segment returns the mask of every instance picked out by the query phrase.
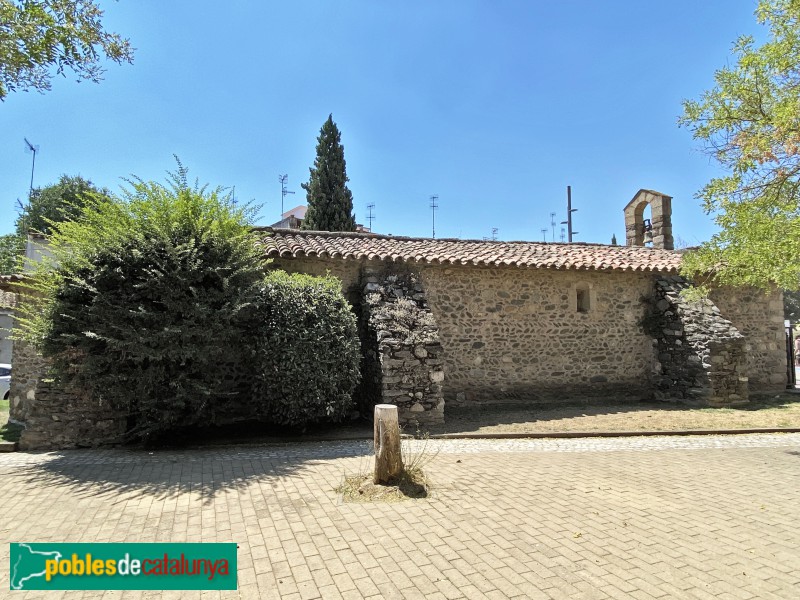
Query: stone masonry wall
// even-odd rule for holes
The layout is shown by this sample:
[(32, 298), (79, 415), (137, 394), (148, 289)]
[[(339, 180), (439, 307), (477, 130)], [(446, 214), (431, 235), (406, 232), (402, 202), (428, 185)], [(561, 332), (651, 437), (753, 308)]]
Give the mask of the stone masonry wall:
[(48, 361), (40, 356), (30, 344), (17, 340), (14, 349), (14, 363), (10, 393), (10, 418), (25, 425), (19, 444), (21, 450), (42, 450), (101, 445), (121, 442), (126, 428), (126, 418), (102, 403), (68, 393), (55, 384), (48, 376)]
[(35, 401), (36, 394), (39, 382), (46, 373), (47, 361), (39, 355), (31, 345), (22, 340), (16, 340), (14, 345), (12, 374), (9, 392), (9, 414), (11, 420), (21, 423), (26, 421), (29, 404)]
[(0, 363), (12, 364), (13, 342), (10, 338), (13, 327), (13, 323), (14, 317), (11, 311), (4, 310), (4, 306), (0, 305)]
[(396, 274), (371, 273), (365, 276), (365, 297), (362, 305), (368, 324), (369, 334), (377, 340), (377, 359), (379, 363), (380, 388), (381, 402), (398, 406), (400, 424), (419, 426), (425, 424), (442, 423), (444, 419), (444, 401), (442, 391), (442, 383), (445, 375), (443, 370), (442, 349), (435, 320), (428, 306), (422, 285), (414, 273)]
[(730, 321), (745, 337), (746, 369), (751, 391), (780, 391), (786, 387), (786, 355), (782, 292), (776, 289), (768, 294), (763, 291), (751, 288), (738, 288), (722, 287), (711, 291), (710, 298), (720, 310), (723, 316)]
[[(652, 295), (653, 278), (651, 274), (624, 272), (569, 271), (418, 264), (411, 266), (419, 275), (438, 326), (441, 344), (445, 350), (444, 369), (448, 376), (442, 391), (448, 404), (523, 402), (573, 402), (577, 400), (638, 399), (651, 397), (651, 373), (656, 351), (639, 325), (645, 309), (640, 299)], [(274, 259), (272, 267), (323, 276), (327, 271), (342, 279), (344, 290), (352, 300), (353, 290), (361, 287), (361, 270), (376, 271), (385, 268), (382, 262), (309, 258)], [(590, 308), (586, 313), (577, 311), (577, 292), (582, 286), (590, 299)]]
[(654, 394), (657, 399), (685, 399), (696, 400), (712, 406), (731, 406), (748, 402), (748, 379), (746, 373), (745, 338), (721, 313), (720, 309), (709, 299), (687, 300), (681, 293), (691, 285), (680, 276), (666, 276), (656, 280), (651, 312), (646, 320), (646, 329), (653, 337), (658, 349), (658, 360), (654, 365)]
[(41, 379), (36, 388), (35, 400), (29, 403), (23, 432), (19, 444), (21, 450), (34, 450), (61, 449), (75, 447), (87, 447), (123, 443), (127, 422), (126, 417), (113, 410), (103, 402), (94, 401), (68, 393), (57, 386)]
[(289, 273), (302, 273), (317, 276), (324, 276), (328, 274), (336, 277), (342, 281), (342, 288), (347, 298), (353, 305), (357, 305), (361, 298), (361, 280), (362, 264), (357, 261), (346, 261), (338, 259), (314, 258), (299, 258), (295, 259), (283, 258), (275, 258), (268, 267), (283, 270)]
[[(653, 366), (661, 362), (659, 376), (665, 374), (663, 361), (657, 361), (664, 348), (643, 330), (646, 305), (641, 300), (652, 297), (655, 277), (647, 273), (433, 265), (424, 263), (389, 266), (418, 274), (419, 280), (371, 280), (385, 307), (391, 297), (410, 297), (419, 318), (433, 316), (439, 339), (406, 345), (388, 325), (382, 332), (375, 354), (387, 359), (387, 372), (381, 363), (381, 397), (387, 399), (386, 390), (396, 394), (406, 421), (431, 422), (441, 419), (443, 403), (463, 404), (509, 402), (555, 402), (635, 400), (653, 397)], [(760, 291), (722, 288), (714, 291), (711, 297), (721, 316), (730, 320), (733, 326), (720, 340), (708, 339), (704, 350), (680, 354), (677, 341), (693, 343), (692, 332), (672, 335), (673, 367), (686, 359), (694, 368), (710, 365), (705, 374), (684, 374), (683, 394), (689, 397), (696, 392), (729, 404), (742, 398), (742, 381), (749, 376), (750, 389), (782, 389), (786, 382), (781, 292), (765, 295)], [(47, 379), (46, 362), (22, 342), (15, 344), (11, 391), (11, 418), (26, 424), (20, 446), (29, 449), (59, 448), (120, 441), (126, 419), (103, 406), (56, 389)], [(386, 271), (384, 262), (305, 258), (273, 260), (273, 267), (323, 276), (327, 272), (342, 279), (344, 291), (359, 313), (364, 299), (364, 279)], [(656, 379), (663, 397), (675, 397), (679, 385)], [(732, 332), (734, 328), (744, 335), (744, 341)]]
[[(447, 379), (444, 391), (446, 403), (563, 402), (638, 399), (651, 398), (651, 371), (655, 357), (652, 343), (640, 326), (645, 309), (642, 298), (652, 295), (653, 275), (644, 273), (477, 267), (419, 266), (429, 303), (438, 323), (441, 342), (445, 350), (445, 368)], [(578, 301), (579, 292), (589, 309), (582, 313)]]

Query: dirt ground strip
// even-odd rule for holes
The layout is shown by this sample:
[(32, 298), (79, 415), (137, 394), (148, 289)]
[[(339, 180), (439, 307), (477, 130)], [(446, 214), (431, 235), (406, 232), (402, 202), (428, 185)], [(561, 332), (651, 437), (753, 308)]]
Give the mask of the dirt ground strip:
[(542, 407), (521, 404), (504, 406), (498, 405), (473, 408), (446, 408), (445, 425), (428, 427), (429, 434), (479, 433), (484, 434), (525, 433), (612, 432), (752, 429), (767, 428), (800, 428), (800, 394), (785, 392), (778, 394), (753, 394), (750, 404), (735, 408), (701, 408), (680, 404), (660, 402), (644, 402), (632, 404), (554, 406)]
[[(577, 399), (574, 404), (562, 406), (543, 406), (534, 404), (496, 405), (473, 407), (446, 407), (445, 424), (417, 429), (411, 426), (404, 427), (404, 433), (416, 436), (448, 434), (452, 436), (482, 434), (480, 435), (623, 432), (675, 432), (691, 430), (716, 431), (781, 428), (786, 429), (800, 428), (800, 393), (784, 392), (777, 394), (752, 394), (750, 404), (735, 408), (704, 408), (665, 402), (620, 403), (607, 405), (582, 404)], [(259, 424), (221, 428), (174, 437), (175, 446), (228, 445), (272, 443), (279, 441), (293, 441), (351, 439), (372, 439), (372, 423), (363, 420), (310, 429), (304, 433), (266, 427)], [(17, 440), (20, 432), (0, 428), (0, 435), (13, 442)], [(0, 411), (0, 424), (5, 425), (9, 413)]]

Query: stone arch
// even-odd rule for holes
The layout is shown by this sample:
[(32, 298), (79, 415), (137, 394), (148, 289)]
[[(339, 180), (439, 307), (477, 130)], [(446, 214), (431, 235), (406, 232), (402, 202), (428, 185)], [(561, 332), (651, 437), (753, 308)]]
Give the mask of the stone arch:
[(651, 209), (651, 228), (653, 247), (670, 250), (674, 249), (671, 219), (671, 197), (656, 191), (640, 189), (624, 209), (626, 229), (626, 244), (632, 246), (644, 246), (644, 235), (645, 231), (644, 212), (648, 204)]

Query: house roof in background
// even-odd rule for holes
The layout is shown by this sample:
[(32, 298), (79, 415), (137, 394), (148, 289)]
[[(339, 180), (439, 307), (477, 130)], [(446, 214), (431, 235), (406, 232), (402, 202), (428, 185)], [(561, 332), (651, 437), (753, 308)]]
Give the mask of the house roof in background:
[(316, 257), (349, 260), (384, 260), (438, 264), (593, 270), (609, 270), (675, 273), (681, 265), (680, 252), (652, 248), (579, 243), (565, 244), (558, 243), (518, 242), (448, 239), (415, 238), (362, 233), (301, 231), (284, 229), (256, 228), (261, 235), (260, 242), (267, 257), (276, 258)]
[(282, 214), (282, 218), (287, 218), (293, 216), (299, 219), (304, 219), (307, 211), (307, 205), (299, 205), (287, 211)]

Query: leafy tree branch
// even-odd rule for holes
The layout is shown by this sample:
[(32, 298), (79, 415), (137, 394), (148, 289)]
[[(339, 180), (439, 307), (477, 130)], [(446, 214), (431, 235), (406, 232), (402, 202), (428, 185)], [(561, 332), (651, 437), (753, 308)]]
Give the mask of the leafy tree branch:
[(683, 267), (687, 274), (712, 273), (717, 283), (757, 286), (768, 289), (773, 283), (790, 289), (797, 288), (800, 277), (800, 93), (800, 0), (761, 0), (756, 11), (757, 21), (769, 29), (769, 40), (759, 47), (751, 36), (743, 36), (733, 45), (734, 65), (717, 70), (714, 76), (715, 85), (696, 100), (685, 100), (679, 124), (688, 128), (703, 147), (728, 173), (709, 182), (697, 195), (707, 212), (715, 212), (720, 231), (698, 250), (687, 254)]
[(103, 12), (94, 0), (0, 0), (0, 100), (4, 100), (10, 92), (34, 90), (44, 92), (51, 89), (53, 72), (64, 77), (69, 70), (80, 80), (99, 82), (104, 72), (102, 57), (120, 64), (133, 61), (133, 49), (128, 40), (115, 33), (106, 32), (102, 23)]

